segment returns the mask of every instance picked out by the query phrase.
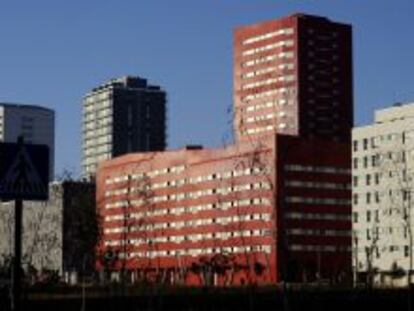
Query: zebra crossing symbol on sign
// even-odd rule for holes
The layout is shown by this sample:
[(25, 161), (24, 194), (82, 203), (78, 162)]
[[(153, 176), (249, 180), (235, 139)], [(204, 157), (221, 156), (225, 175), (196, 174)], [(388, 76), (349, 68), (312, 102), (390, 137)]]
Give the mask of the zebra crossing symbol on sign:
[[(2, 144), (0, 159), (2, 168), (2, 172), (0, 180), (0, 198), (5, 199), (15, 199), (17, 198), (29, 200), (43, 199), (47, 198), (48, 184), (48, 148), (45, 146), (32, 145)], [(3, 145), (9, 145), (5, 149)], [(45, 179), (45, 172), (47, 175)]]

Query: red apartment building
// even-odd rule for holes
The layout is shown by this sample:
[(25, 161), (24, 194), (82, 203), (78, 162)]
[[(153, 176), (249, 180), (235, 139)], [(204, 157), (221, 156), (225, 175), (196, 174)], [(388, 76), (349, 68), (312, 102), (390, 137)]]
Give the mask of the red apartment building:
[(111, 260), (101, 261), (99, 265), (113, 271), (128, 271), (134, 278), (177, 284), (226, 286), (248, 284), (274, 284), (282, 280), (298, 282), (320, 279), (343, 279), (350, 276), (351, 266), (351, 151), (349, 145), (352, 116), (351, 27), (346, 25), (334, 23), (324, 18), (298, 14), (283, 19), (237, 28), (235, 33), (234, 98), (236, 144), (220, 149), (205, 149), (195, 146), (173, 151), (129, 154), (101, 163), (97, 176), (97, 202), (103, 221), (103, 238), (100, 248), (103, 253), (112, 254)]
[(310, 138), (318, 137), (333, 141), (349, 141), (353, 124), (352, 55), (352, 30), (351, 26), (330, 21), (326, 18), (300, 14), (296, 14), (288, 17), (236, 28), (234, 35), (234, 97), (235, 131), (238, 141), (247, 138), (253, 139), (276, 132)]
[(314, 280), (318, 277), (333, 279), (347, 274), (351, 264), (350, 243), (351, 220), (349, 149), (347, 144), (323, 141), (309, 141), (291, 136), (275, 135), (272, 139), (262, 140), (258, 145), (246, 142), (221, 149), (185, 149), (173, 151), (125, 155), (103, 163), (99, 170), (97, 182), (97, 200), (101, 213), (104, 227), (102, 248), (116, 251), (119, 259), (113, 267), (117, 270), (124, 267), (138, 278), (161, 278), (167, 282), (197, 285), (211, 285), (270, 284), (285, 279), (293, 281)]

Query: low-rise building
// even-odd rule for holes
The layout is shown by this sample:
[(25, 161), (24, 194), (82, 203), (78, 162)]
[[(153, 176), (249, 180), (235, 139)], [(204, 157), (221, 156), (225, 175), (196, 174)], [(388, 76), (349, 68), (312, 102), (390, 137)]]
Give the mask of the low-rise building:
[(276, 135), (270, 139), (264, 139), (258, 142), (246, 142), (220, 149), (203, 149), (195, 146), (175, 151), (140, 153), (122, 156), (102, 163), (98, 170), (97, 181), (97, 203), (103, 225), (102, 252), (115, 260), (100, 262), (99, 266), (113, 271), (127, 271), (133, 278), (191, 285), (218, 285), (273, 284), (282, 280), (299, 281), (309, 281), (322, 279), (339, 280), (350, 276), (351, 258), (351, 191), (350, 152), (348, 144), (314, 140), (310, 141), (291, 136)]
[[(94, 270), (95, 254), (94, 250), (99, 236), (99, 220), (96, 216), (95, 201), (95, 185), (90, 183), (71, 181), (53, 182), (49, 184), (49, 200), (44, 202), (34, 201), (25, 201), (23, 211), (23, 231), (22, 240), (23, 266), (39, 273), (43, 271), (53, 271), (69, 280), (69, 276), (75, 277), (79, 274), (89, 273)], [(3, 261), (13, 257), (14, 217), (14, 202), (2, 202), (0, 207), (0, 256)]]

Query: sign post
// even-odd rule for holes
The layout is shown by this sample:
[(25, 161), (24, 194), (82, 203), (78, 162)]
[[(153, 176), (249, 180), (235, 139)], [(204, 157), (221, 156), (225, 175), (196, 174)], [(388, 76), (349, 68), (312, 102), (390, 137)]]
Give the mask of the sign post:
[(13, 272), (12, 276), (13, 280), (13, 301), (12, 310), (17, 311), (21, 310), (21, 265), (22, 243), (22, 227), (23, 205), (23, 201), (20, 199), (15, 199), (15, 217), (14, 240), (14, 249)]
[(49, 151), (47, 146), (39, 145), (24, 145), (23, 137), (19, 136), (17, 144), (7, 143), (0, 144), (0, 200), (15, 200), (14, 239), (14, 255), (12, 275), (12, 302), (11, 309), (14, 311), (21, 311), (22, 273), (21, 261), (22, 255), (22, 242), (23, 200), (47, 200), (48, 195), (49, 163)]

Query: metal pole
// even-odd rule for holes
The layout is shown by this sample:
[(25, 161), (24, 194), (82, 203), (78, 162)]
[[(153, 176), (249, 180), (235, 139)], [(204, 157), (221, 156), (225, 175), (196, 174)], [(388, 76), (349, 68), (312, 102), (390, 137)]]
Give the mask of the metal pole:
[[(23, 200), (20, 198), (15, 200), (15, 217), (14, 240), (14, 253), (13, 276), (13, 288), (12, 311), (21, 311), (21, 268), (22, 246), (22, 224), (23, 204)], [(18, 136), (18, 143), (20, 151), (23, 149), (24, 140), (22, 136)], [(19, 173), (19, 177), (21, 180), (21, 177), (24, 172), (20, 171)], [(19, 186), (22, 187), (21, 183), (24, 181), (18, 180)], [(21, 164), (20, 166), (20, 170), (23, 170)], [(20, 161), (23, 161), (22, 157)]]
[(22, 246), (21, 248), (22, 240), (22, 222), (23, 202), (20, 198), (15, 201), (15, 217), (14, 240), (14, 254), (13, 277), (13, 301), (12, 310), (17, 311), (21, 311), (20, 297), (21, 299), (21, 260)]

